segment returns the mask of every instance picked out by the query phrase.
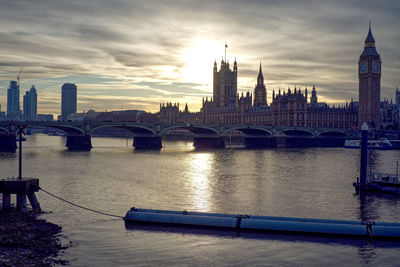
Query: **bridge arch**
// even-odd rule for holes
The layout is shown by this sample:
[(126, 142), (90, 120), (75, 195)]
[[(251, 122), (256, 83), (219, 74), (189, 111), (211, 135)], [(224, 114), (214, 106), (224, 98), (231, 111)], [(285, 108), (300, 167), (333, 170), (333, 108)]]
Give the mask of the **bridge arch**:
[(51, 128), (53, 128), (58, 129), (63, 131), (68, 135), (85, 135), (85, 131), (82, 129), (81, 128), (67, 125), (47, 125), (45, 124), (40, 127)]
[(1, 127), (0, 128), (0, 135), (3, 134), (9, 134), (10, 132), (7, 128)]
[(176, 129), (184, 129), (189, 131), (193, 133), (194, 134), (206, 134), (211, 135), (209, 134), (214, 134), (218, 136), (220, 135), (219, 131), (210, 127), (204, 126), (190, 125), (191, 124), (184, 126), (185, 125), (180, 125), (172, 126), (165, 128), (160, 132), (160, 135), (163, 135), (168, 131)]
[(272, 137), (272, 132), (266, 129), (259, 127), (249, 126), (245, 127), (241, 126), (236, 126), (238, 127), (234, 127), (226, 129), (223, 133), (223, 135), (226, 135), (235, 130), (242, 132), (243, 134), (251, 136), (252, 135), (259, 135), (268, 136)]
[(117, 128), (124, 129), (129, 131), (135, 135), (152, 135), (152, 136), (156, 135), (155, 129), (154, 131), (153, 129), (143, 126), (134, 125), (118, 124), (106, 124), (108, 125), (103, 125), (95, 127), (90, 129), (90, 133), (92, 133), (97, 130), (104, 128)]

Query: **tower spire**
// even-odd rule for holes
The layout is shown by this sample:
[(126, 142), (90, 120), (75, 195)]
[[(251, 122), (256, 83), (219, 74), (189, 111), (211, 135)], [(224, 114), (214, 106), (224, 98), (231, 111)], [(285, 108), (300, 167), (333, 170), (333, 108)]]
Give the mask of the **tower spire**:
[(226, 49), (228, 46), (226, 42), (225, 43), (225, 63), (227, 61), (226, 56)]
[(258, 76), (257, 81), (258, 84), (263, 84), (264, 82), (263, 73), (262, 75), (262, 70), (261, 61), (260, 64)]
[(371, 21), (369, 21), (369, 29), (367, 37), (365, 41), (365, 45), (368, 47), (369, 47), (373, 46), (375, 42), (374, 38), (372, 34), (371, 27)]

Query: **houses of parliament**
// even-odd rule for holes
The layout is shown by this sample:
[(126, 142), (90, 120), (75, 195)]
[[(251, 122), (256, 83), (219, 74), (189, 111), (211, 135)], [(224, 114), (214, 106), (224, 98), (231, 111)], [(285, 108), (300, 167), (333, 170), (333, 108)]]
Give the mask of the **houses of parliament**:
[[(184, 111), (179, 111), (179, 105), (169, 103), (160, 105), (159, 121), (164, 122), (175, 122), (180, 121), (185, 122), (233, 124), (247, 124), (319, 128), (324, 127), (331, 128), (354, 129), (359, 127), (363, 122), (367, 122), (371, 127), (377, 128), (382, 125), (381, 117), (387, 118), (386, 114), (381, 114), (380, 90), (381, 64), (380, 56), (375, 47), (375, 42), (370, 27), (367, 36), (364, 49), (359, 59), (358, 69), (359, 83), (359, 103), (352, 100), (341, 106), (330, 106), (326, 103), (318, 102), (318, 96), (316, 87), (308, 88), (289, 88), (285, 90), (272, 91), (272, 101), (268, 106), (267, 99), (267, 94), (262, 67), (260, 62), (256, 85), (253, 92), (237, 94), (237, 87), (238, 65), (235, 59), (232, 69), (227, 60), (221, 60), (219, 70), (216, 62), (214, 62), (213, 73), (213, 98), (203, 98), (201, 111), (197, 113), (189, 113), (187, 104)], [(398, 120), (399, 105), (394, 105), (395, 109), (390, 111), (391, 120)]]

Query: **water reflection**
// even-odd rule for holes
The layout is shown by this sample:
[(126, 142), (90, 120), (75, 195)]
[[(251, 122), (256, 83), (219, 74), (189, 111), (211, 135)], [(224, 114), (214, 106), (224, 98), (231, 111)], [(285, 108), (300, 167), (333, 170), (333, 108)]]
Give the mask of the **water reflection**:
[[(28, 138), (28, 142), (24, 143), (24, 172), (39, 178), (42, 187), (74, 202), (112, 213), (124, 214), (130, 206), (178, 210), (186, 209), (224, 213), (244, 213), (291, 217), (307, 217), (352, 220), (400, 221), (400, 198), (354, 195), (352, 184), (359, 173), (359, 151), (336, 148), (247, 150), (243, 149), (194, 150), (190, 143), (167, 141), (166, 148), (158, 151), (140, 151), (126, 145), (126, 139), (92, 137), (94, 148), (89, 152), (66, 152), (65, 137), (36, 135)], [(393, 265), (400, 263), (400, 242), (379, 242), (372, 240), (290, 235), (266, 233), (260, 234), (231, 231), (224, 231), (160, 228), (125, 228), (122, 222), (105, 222), (95, 215), (74, 209), (39, 192), (38, 198), (44, 209), (53, 211), (47, 217), (50, 221), (63, 224), (63, 233), (78, 245), (66, 251), (69, 259), (77, 259), (72, 264), (82, 266), (92, 265), (95, 258), (103, 266), (115, 265), (116, 258), (124, 262), (119, 265), (210, 265), (226, 266), (239, 265), (283, 265), (309, 266), (317, 262), (321, 265), (364, 265), (391, 261)], [(377, 151), (374, 160), (377, 171), (391, 171), (395, 168), (394, 159), (400, 158), (400, 151)], [(16, 153), (9, 158), (0, 158), (0, 171), (3, 177), (18, 172)]]
[(367, 265), (372, 263), (373, 260), (376, 256), (376, 250), (375, 252), (376, 247), (371, 240), (367, 240), (365, 245), (359, 247), (358, 252), (360, 258), (362, 259), (363, 263)]
[(188, 159), (189, 163), (190, 173), (190, 186), (192, 201), (195, 210), (202, 211), (209, 211), (211, 203), (210, 185), (210, 181), (209, 181), (212, 169), (213, 163), (213, 154), (209, 153), (193, 153)]
[(347, 238), (338, 236), (329, 236), (308, 234), (310, 235), (290, 233), (268, 232), (259, 232), (239, 231), (232, 229), (222, 229), (187, 226), (183, 225), (178, 227), (173, 225), (165, 225), (129, 222), (125, 222), (125, 226), (126, 230), (131, 231), (146, 232), (150, 234), (158, 233), (160, 232), (173, 234), (201, 236), (211, 236), (234, 239), (239, 239), (270, 240), (290, 242), (294, 243), (299, 242), (305, 242), (327, 244), (336, 244), (352, 246), (358, 248), (358, 251), (360, 258), (364, 259), (366, 263), (376, 256), (374, 249), (379, 248), (400, 248), (400, 242), (392, 240), (373, 240), (368, 238), (354, 237)]
[(0, 159), (3, 160), (15, 159), (17, 157), (17, 153), (11, 153), (1, 152), (0, 155)]
[(375, 198), (373, 195), (363, 192), (359, 192), (358, 194), (354, 194), (356, 195), (359, 202), (359, 209), (358, 218), (360, 221), (367, 222), (372, 222), (380, 218), (379, 217), (379, 216), (374, 205), (374, 202)]

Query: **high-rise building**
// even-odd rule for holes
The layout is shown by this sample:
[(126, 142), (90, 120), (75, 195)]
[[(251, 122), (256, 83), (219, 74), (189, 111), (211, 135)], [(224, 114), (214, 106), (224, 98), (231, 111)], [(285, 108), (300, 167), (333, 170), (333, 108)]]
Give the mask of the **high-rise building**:
[(396, 94), (395, 96), (396, 102), (394, 102), (398, 105), (400, 105), (400, 90), (399, 92), (398, 87), (396, 87)]
[(358, 122), (360, 127), (366, 121), (370, 127), (377, 128), (380, 126), (380, 95), (381, 63), (380, 56), (375, 47), (375, 41), (372, 34), (370, 25), (368, 34), (365, 43), (365, 47), (363, 52), (360, 56), (359, 63), (359, 109)]
[(10, 81), (9, 87), (7, 91), (7, 119), (10, 120), (16, 120), (20, 119), (20, 95), (19, 86), (16, 81)]
[(37, 96), (36, 89), (34, 85), (33, 84), (30, 90), (31, 91), (26, 91), (26, 93), (23, 98), (23, 116), (24, 120), (31, 121), (36, 121), (37, 119)]
[(266, 88), (264, 84), (264, 76), (263, 78), (261, 63), (260, 64), (259, 73), (257, 79), (257, 84), (254, 91), (254, 106), (257, 107), (264, 105), (267, 105), (267, 95)]
[(236, 106), (237, 88), (237, 64), (236, 59), (234, 63), (233, 71), (229, 68), (229, 63), (222, 60), (221, 62), (220, 71), (217, 70), (217, 64), (218, 63), (214, 62), (213, 76), (213, 101), (216, 108), (228, 107), (232, 107)]
[(5, 112), (2, 112), (1, 109), (1, 103), (0, 105), (0, 121), (4, 120), (5, 118)]
[(77, 87), (75, 84), (71, 83), (65, 83), (62, 85), (61, 92), (62, 96), (61, 101), (61, 119), (63, 120), (67, 120), (68, 116), (69, 115), (77, 112)]

